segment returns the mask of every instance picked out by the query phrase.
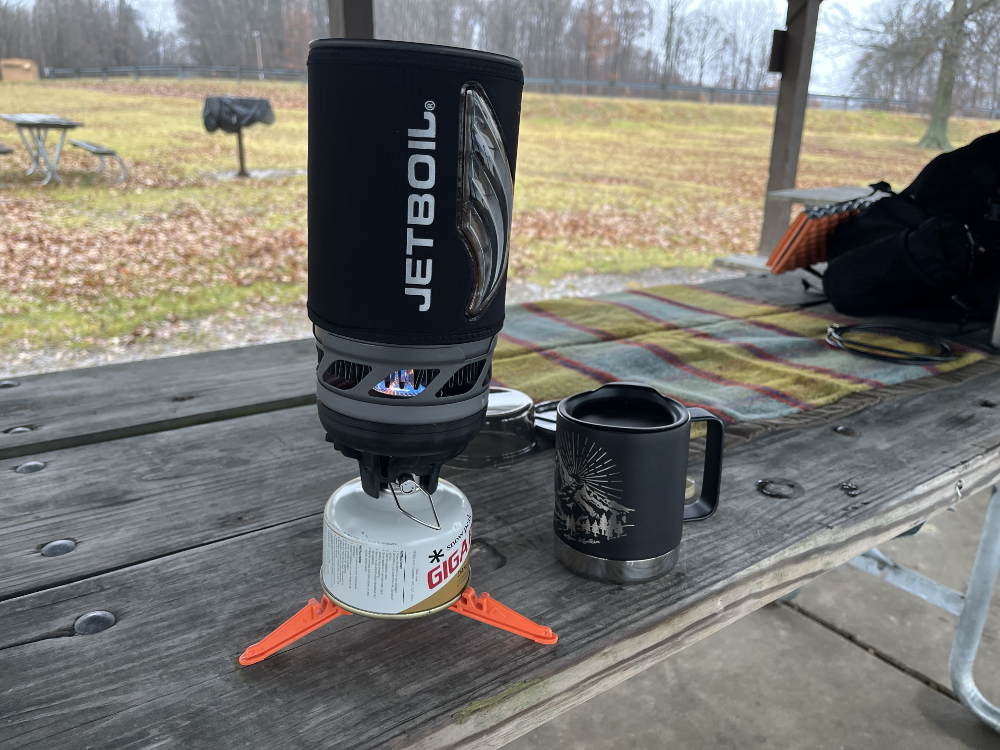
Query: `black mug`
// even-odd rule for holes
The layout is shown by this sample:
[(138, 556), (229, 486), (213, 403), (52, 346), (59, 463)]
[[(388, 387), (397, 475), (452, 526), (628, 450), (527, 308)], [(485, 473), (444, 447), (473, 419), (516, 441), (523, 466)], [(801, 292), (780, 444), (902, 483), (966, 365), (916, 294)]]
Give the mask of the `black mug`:
[[(717, 509), (720, 491), (724, 428), (724, 421), (703, 409), (689, 408), (644, 384), (614, 383), (566, 398), (558, 406), (556, 432), (557, 463), (555, 485), (555, 545), (557, 558), (573, 572), (592, 579), (618, 583), (637, 583), (655, 579), (669, 572), (677, 562), (683, 521), (708, 519)], [(708, 429), (706, 457), (701, 495), (695, 502), (685, 505), (685, 495), (691, 422), (706, 421)]]

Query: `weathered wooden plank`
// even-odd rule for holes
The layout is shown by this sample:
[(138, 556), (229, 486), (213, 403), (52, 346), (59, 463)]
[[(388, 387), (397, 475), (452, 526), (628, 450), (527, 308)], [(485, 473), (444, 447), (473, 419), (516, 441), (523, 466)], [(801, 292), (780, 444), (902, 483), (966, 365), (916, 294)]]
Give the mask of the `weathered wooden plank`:
[[(1000, 409), (981, 406), (984, 397), (1000, 392), (1000, 375), (992, 373), (949, 389), (872, 407), (849, 421), (860, 437), (841, 437), (827, 426), (770, 434), (726, 456), (723, 503), (716, 517), (686, 528), (681, 565), (665, 579), (638, 587), (616, 587), (580, 580), (560, 568), (551, 554), (551, 452), (506, 469), (468, 473), (456, 480), (472, 499), (476, 514), (473, 584), (559, 632), (557, 646), (540, 647), (449, 613), (407, 623), (341, 618), (289, 650), (251, 668), (237, 668), (237, 655), (319, 591), (320, 517), (314, 516), (0, 603), (0, 672), (5, 676), (0, 746), (20, 748), (59, 736), (60, 745), (147, 746), (156, 744), (205, 747), (270, 746), (293, 736), (303, 744), (331, 747), (496, 747), (808, 580), (956, 502), (955, 483), (962, 478), (966, 496), (1000, 478)], [(104, 608), (118, 615), (119, 623), (101, 635), (64, 637), (77, 615)], [(784, 501), (754, 491), (757, 478), (783, 476), (802, 484), (802, 496)], [(848, 498), (839, 487), (850, 479), (862, 492)]]
[[(310, 339), (294, 341), (23, 377), (14, 379), (18, 386), (0, 389), (0, 459), (159, 431), (314, 403), (316, 348)], [(10, 432), (19, 427), (31, 428), (28, 432)]]
[[(0, 474), (4, 486), (0, 530), (0, 599), (45, 588), (320, 512), (332, 490), (357, 474), (357, 465), (327, 444), (315, 408), (310, 406), (207, 424), (194, 427), (0, 461)], [(40, 547), (56, 539), (73, 539), (77, 549), (57, 557), (42, 557)], [(28, 459), (44, 462), (45, 469), (27, 475), (12, 470)]]

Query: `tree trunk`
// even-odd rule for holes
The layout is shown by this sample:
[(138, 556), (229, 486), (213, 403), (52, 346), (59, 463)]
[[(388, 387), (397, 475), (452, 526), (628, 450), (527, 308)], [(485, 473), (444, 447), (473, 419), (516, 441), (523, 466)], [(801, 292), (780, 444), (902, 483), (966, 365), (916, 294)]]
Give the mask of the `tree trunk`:
[(667, 3), (667, 25), (664, 48), (665, 53), (664, 68), (664, 83), (669, 86), (672, 82), (674, 69), (674, 47), (675, 25), (675, 17), (677, 13), (677, 9), (676, 5), (672, 3)]
[(952, 98), (962, 41), (965, 19), (965, 3), (961, 0), (953, 0), (952, 8), (949, 18), (947, 31), (942, 48), (941, 63), (934, 102), (933, 102), (928, 130), (918, 143), (918, 147), (941, 150), (951, 150), (952, 146), (947, 136), (947, 130), (952, 104)]

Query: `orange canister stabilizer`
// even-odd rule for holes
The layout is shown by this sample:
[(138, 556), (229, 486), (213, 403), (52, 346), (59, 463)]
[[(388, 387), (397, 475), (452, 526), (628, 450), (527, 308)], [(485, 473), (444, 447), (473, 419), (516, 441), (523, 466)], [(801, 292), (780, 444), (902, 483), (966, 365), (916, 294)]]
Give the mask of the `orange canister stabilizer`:
[(479, 621), (532, 640), (540, 644), (551, 645), (557, 642), (558, 636), (548, 627), (540, 626), (532, 621), (493, 599), (485, 592), (478, 596), (472, 587), (467, 587), (459, 599), (449, 608), (453, 611)]
[[(335, 604), (324, 595), (320, 603), (311, 598), (306, 606), (262, 640), (246, 649), (239, 659), (240, 664), (246, 666), (259, 662), (341, 615), (352, 614)], [(491, 598), (487, 592), (477, 596), (473, 587), (466, 587), (458, 599), (449, 609), (468, 617), (545, 645), (556, 644), (558, 637), (550, 628), (540, 626)]]
[(320, 603), (311, 598), (306, 606), (267, 636), (263, 640), (248, 647), (239, 659), (239, 663), (244, 666), (257, 663), (339, 616), (351, 614), (333, 603), (324, 595)]

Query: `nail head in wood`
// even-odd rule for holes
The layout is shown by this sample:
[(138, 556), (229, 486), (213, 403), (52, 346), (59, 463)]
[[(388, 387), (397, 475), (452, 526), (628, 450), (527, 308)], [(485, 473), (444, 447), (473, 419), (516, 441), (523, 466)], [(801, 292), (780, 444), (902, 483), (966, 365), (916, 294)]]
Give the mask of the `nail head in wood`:
[(32, 428), (28, 426), (17, 426), (4, 431), (7, 434), (21, 434), (31, 432)]
[(42, 556), (49, 557), (54, 557), (69, 553), (75, 549), (76, 543), (70, 539), (61, 539), (50, 542), (43, 546), (40, 552)]
[(77, 619), (74, 625), (74, 630), (76, 634), (83, 635), (95, 634), (107, 629), (114, 625), (116, 621), (115, 616), (111, 613), (107, 611), (94, 611), (83, 615)]
[(796, 497), (802, 493), (803, 489), (801, 485), (795, 481), (783, 478), (766, 478), (757, 480), (755, 487), (758, 492), (769, 497), (781, 499), (788, 499)]
[(12, 380), (2, 380), (0, 383), (0, 388), (12, 388), (17, 386), (20, 384), (16, 381)]
[(42, 470), (47, 465), (43, 462), (37, 461), (29, 461), (15, 467), (14, 472), (21, 474), (28, 474), (37, 472)]

